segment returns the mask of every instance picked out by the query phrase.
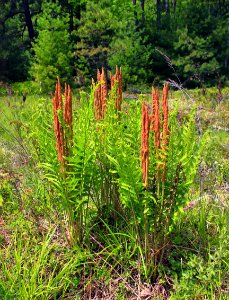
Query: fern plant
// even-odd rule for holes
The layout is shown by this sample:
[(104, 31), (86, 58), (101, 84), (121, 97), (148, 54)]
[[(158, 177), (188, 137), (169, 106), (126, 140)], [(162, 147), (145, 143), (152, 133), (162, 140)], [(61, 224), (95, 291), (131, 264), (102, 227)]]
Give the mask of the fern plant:
[[(166, 252), (171, 243), (170, 237), (173, 232), (173, 228), (188, 200), (188, 192), (194, 178), (198, 165), (200, 154), (200, 147), (195, 128), (194, 111), (190, 113), (189, 117), (180, 124), (177, 118), (177, 112), (175, 109), (169, 116), (169, 120), (168, 124), (170, 133), (170, 140), (166, 149), (158, 148), (155, 145), (155, 135), (151, 131), (149, 134), (149, 160), (148, 181), (147, 186), (142, 178), (142, 171), (140, 165), (140, 137), (141, 127), (140, 122), (135, 120), (140, 118), (140, 109), (136, 110), (135, 104), (133, 105), (134, 115), (134, 121), (128, 114), (128, 119), (121, 119), (122, 124), (116, 123), (115, 132), (106, 139), (107, 147), (107, 156), (112, 166), (110, 172), (116, 175), (116, 181), (118, 188), (121, 203), (127, 223), (132, 225), (132, 231), (135, 232), (136, 240), (143, 249), (144, 257), (144, 265), (147, 266), (145, 275), (149, 278), (157, 276), (158, 265), (162, 262)], [(131, 126), (132, 132), (127, 131)], [(136, 125), (133, 129), (132, 121)], [(166, 170), (162, 167), (166, 163)], [(166, 174), (163, 180), (163, 175), (166, 171)]]
[[(125, 231), (128, 226), (131, 236), (135, 236), (139, 251), (139, 257), (143, 264), (144, 273), (147, 278), (156, 277), (159, 265), (165, 257), (167, 250), (172, 243), (171, 236), (174, 232), (174, 227), (188, 200), (188, 192), (194, 178), (197, 168), (201, 149), (197, 136), (195, 124), (195, 111), (191, 112), (189, 116), (181, 122), (177, 117), (177, 111), (175, 107), (172, 112), (168, 112), (168, 87), (163, 91), (162, 112), (160, 114), (159, 93), (153, 89), (152, 100), (152, 112), (149, 116), (149, 104), (142, 96), (137, 102), (127, 103), (125, 109), (117, 111), (116, 104), (117, 96), (115, 92), (108, 93), (104, 90), (106, 86), (103, 82), (94, 85), (90, 95), (82, 92), (77, 108), (73, 108), (73, 133), (72, 138), (68, 144), (68, 150), (62, 160), (53, 162), (43, 164), (46, 170), (45, 177), (57, 188), (52, 201), (59, 202), (67, 223), (67, 237), (71, 244), (83, 242), (87, 243), (95, 230), (100, 230), (106, 234), (108, 229), (112, 225), (112, 232), (120, 233)], [(95, 112), (94, 99), (96, 94), (97, 108), (101, 106), (103, 112), (102, 117), (98, 119), (99, 111)], [(58, 119), (65, 135), (64, 119)], [(148, 156), (143, 169), (143, 157)], [(101, 83), (100, 93), (94, 94)], [(141, 124), (142, 108), (144, 108), (144, 117)], [(147, 126), (143, 126), (143, 120), (147, 120)], [(58, 118), (61, 114), (61, 109), (57, 114)], [(149, 131), (143, 133), (143, 128)], [(104, 95), (100, 100), (99, 95)], [(102, 225), (96, 227), (96, 223)]]

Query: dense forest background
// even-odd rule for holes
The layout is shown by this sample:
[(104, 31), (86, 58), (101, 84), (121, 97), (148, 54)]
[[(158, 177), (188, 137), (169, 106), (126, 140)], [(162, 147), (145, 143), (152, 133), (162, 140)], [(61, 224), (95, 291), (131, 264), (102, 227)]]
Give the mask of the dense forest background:
[(6, 82), (34, 80), (48, 90), (52, 87), (58, 76), (71, 82), (76, 86), (86, 85), (96, 73), (97, 68), (105, 67), (106, 71), (113, 70), (116, 65), (122, 66), (125, 85), (130, 84), (154, 83), (169, 78), (186, 87), (198, 87), (223, 84), (226, 80), (228, 74), (229, 24), (228, 20), (229, 4), (228, 0), (65, 0), (48, 1), (34, 0), (1, 0), (0, 5), (0, 80)]

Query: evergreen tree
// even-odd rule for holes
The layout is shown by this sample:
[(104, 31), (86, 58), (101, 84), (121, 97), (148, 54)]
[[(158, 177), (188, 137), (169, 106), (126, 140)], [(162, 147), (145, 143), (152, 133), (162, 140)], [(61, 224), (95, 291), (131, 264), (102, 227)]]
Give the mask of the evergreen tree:
[(111, 50), (110, 50), (108, 63), (109, 63), (110, 68), (114, 70), (116, 65), (121, 66), (123, 71), (123, 78), (125, 83), (137, 84), (138, 83), (146, 83), (149, 77), (149, 72), (148, 68), (151, 51), (151, 49), (143, 44), (142, 38), (140, 32), (134, 30), (136, 24), (128, 25), (127, 29), (124, 27), (113, 39), (110, 45)]
[(219, 73), (221, 77), (228, 72), (225, 65), (228, 50), (227, 39), (228, 33), (225, 7), (220, 9), (216, 4), (218, 3), (202, 1), (193, 1), (189, 0), (179, 4), (181, 13), (177, 22), (176, 36), (173, 42), (174, 49), (173, 56), (173, 61), (177, 69), (180, 78), (190, 83), (190, 79), (195, 84), (202, 86), (208, 82), (212, 84), (219, 80)]
[(38, 83), (42, 82), (46, 90), (52, 89), (57, 76), (66, 80), (75, 76), (75, 82), (81, 85), (87, 84), (96, 73), (96, 69), (103, 66), (107, 69), (114, 69), (116, 65), (122, 66), (125, 83), (132, 83), (136, 84), (140, 82), (151, 83), (156, 79), (161, 80), (170, 78), (175, 79), (174, 70), (170, 67), (171, 60), (180, 79), (190, 83), (194, 79), (215, 85), (216, 81), (224, 79), (228, 76), (228, 51), (229, 45), (228, 32), (229, 28), (228, 23), (229, 2), (224, 0), (211, 1), (201, 0), (158, 0), (152, 1), (136, 0), (15, 0), (0, 1), (0, 80), (9, 81), (28, 80), (28, 70), (31, 64), (31, 75)]
[(78, 76), (82, 76), (85, 79), (95, 75), (97, 69), (102, 67), (108, 68), (107, 61), (108, 54), (110, 50), (110, 44), (115, 34), (117, 20), (112, 13), (111, 6), (111, 1), (107, 0), (95, 1), (97, 0), (89, 0), (86, 5), (86, 10), (82, 12), (80, 21), (78, 19), (78, 29), (76, 33), (79, 39), (75, 47), (76, 48), (75, 55), (76, 61), (75, 65)]
[(40, 82), (46, 91), (54, 88), (54, 85), (58, 76), (64, 81), (67, 81), (71, 77), (72, 71), (70, 62), (72, 54), (71, 50), (70, 35), (68, 31), (68, 23), (69, 19), (67, 14), (63, 15), (61, 12), (61, 8), (58, 4), (46, 2), (42, 5), (42, 13), (38, 20), (38, 36), (33, 45), (33, 49), (35, 54), (31, 69), (31, 74), (39, 84)]

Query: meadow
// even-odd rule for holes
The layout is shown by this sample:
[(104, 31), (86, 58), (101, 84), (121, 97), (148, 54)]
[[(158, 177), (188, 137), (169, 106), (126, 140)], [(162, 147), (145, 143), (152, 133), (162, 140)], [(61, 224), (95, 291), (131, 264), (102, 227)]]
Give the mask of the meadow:
[[(199, 89), (175, 91), (174, 87), (166, 85), (135, 95), (122, 91), (120, 70), (116, 69), (115, 75), (111, 76), (111, 90), (107, 89), (103, 72), (97, 74), (97, 80), (89, 89), (71, 91), (70, 87), (58, 84), (53, 96), (40, 94), (28, 85), (15, 84), (13, 95), (7, 95), (5, 90), (1, 88), (0, 151), (0, 299), (173, 299), (229, 299), (228, 239), (229, 143), (229, 88), (223, 88), (220, 94), (216, 88), (208, 88), (204, 92)], [(26, 88), (26, 100), (22, 101), (22, 92)]]

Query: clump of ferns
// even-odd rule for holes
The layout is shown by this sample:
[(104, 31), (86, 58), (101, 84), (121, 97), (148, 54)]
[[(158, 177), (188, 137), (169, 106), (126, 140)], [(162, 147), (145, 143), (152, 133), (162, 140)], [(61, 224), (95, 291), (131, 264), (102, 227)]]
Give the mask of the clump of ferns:
[(159, 91), (152, 88), (152, 94), (151, 115), (149, 112), (149, 104), (144, 100), (142, 104), (141, 154), (141, 159), (142, 179), (145, 190), (143, 204), (144, 210), (143, 214), (142, 231), (144, 242), (145, 255), (146, 265), (149, 266), (148, 271), (152, 276), (156, 276), (158, 266), (162, 261), (167, 250), (171, 243), (171, 233), (173, 229), (173, 225), (179, 217), (179, 216), (187, 202), (186, 194), (194, 178), (199, 159), (199, 151), (196, 139), (194, 116), (190, 116), (186, 124), (179, 125), (174, 114), (169, 114), (168, 97), (168, 84), (165, 83), (162, 94), (162, 100), (160, 105)]

